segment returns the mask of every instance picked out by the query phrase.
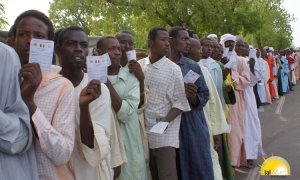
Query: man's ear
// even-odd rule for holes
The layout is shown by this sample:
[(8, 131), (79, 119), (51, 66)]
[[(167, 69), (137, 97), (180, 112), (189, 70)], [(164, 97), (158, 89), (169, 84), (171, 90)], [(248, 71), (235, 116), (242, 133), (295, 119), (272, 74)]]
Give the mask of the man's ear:
[(174, 44), (175, 40), (175, 38), (174, 37), (170, 37), (170, 44)]
[(153, 40), (148, 39), (148, 48), (151, 48), (152, 47), (154, 42), (153, 41)]
[(15, 42), (16, 38), (14, 37), (12, 37), (12, 42), (11, 47), (14, 48), (15, 48)]
[(54, 49), (54, 52), (59, 55), (61, 55), (61, 47), (58, 45), (56, 45)]
[(104, 54), (102, 50), (101, 49), (97, 49), (97, 52), (99, 56), (103, 55)]

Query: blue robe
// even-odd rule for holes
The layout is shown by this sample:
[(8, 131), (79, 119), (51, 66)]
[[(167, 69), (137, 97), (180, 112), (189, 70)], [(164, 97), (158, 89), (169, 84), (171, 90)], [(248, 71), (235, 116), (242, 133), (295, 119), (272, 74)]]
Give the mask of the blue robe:
[[(288, 77), (288, 71), (289, 73), (288, 66), (288, 62), (285, 56), (282, 56), (281, 59), (282, 64), (282, 68), (280, 72), (282, 83), (282, 91), (285, 93), (289, 92)], [(286, 75), (283, 74), (286, 73)]]
[(194, 84), (199, 88), (197, 93), (199, 100), (199, 104), (196, 106), (190, 104), (191, 110), (182, 114), (179, 136), (180, 140), (180, 147), (177, 155), (178, 165), (177, 163), (178, 173), (178, 179), (187, 180), (209, 180), (214, 179), (214, 176), (212, 160), (210, 152), (210, 140), (209, 133), (204, 114), (203, 109), (207, 102), (209, 98), (209, 91), (203, 76), (201, 69), (197, 63), (185, 57), (181, 56), (180, 60), (178, 63), (182, 71), (183, 77), (187, 74), (190, 69), (197, 73), (201, 75), (199, 79)]

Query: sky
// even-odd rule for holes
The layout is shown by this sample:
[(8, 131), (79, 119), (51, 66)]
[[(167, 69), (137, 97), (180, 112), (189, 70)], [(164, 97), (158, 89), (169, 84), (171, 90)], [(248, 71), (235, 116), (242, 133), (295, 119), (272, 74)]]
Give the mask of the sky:
[[(27, 10), (34, 9), (38, 10), (48, 15), (48, 10), (50, 6), (49, 2), (52, 2), (52, 0), (2, 0), (2, 2), (5, 6), (6, 17), (8, 18), (8, 21), (10, 25), (6, 30), (10, 29), (9, 28), (13, 23), (16, 17), (22, 12)], [(292, 22), (291, 25), (293, 29), (293, 33), (292, 35), (294, 39), (293, 43), (296, 47), (300, 46), (300, 15), (299, 0), (284, 0), (283, 6), (290, 14), (294, 14), (296, 21)]]

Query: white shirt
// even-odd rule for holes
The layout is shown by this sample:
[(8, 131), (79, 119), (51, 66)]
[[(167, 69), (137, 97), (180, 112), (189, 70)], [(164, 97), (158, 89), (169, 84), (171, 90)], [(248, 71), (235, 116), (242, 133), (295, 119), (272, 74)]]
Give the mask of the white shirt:
[(90, 103), (89, 108), (90, 113), (94, 131), (94, 147), (92, 150), (81, 142), (80, 127), (80, 118), (79, 97), (82, 90), (87, 86), (88, 82), (88, 77), (85, 73), (84, 76), (80, 84), (75, 88), (76, 120), (76, 127), (75, 144), (73, 153), (70, 160), (72, 165), (75, 177), (78, 180), (84, 180), (88, 177), (89, 180), (108, 180), (112, 179), (111, 169), (110, 162), (111, 157), (110, 146), (111, 126), (112, 122), (111, 117), (111, 103), (110, 94), (108, 89), (105, 85), (101, 83), (101, 94), (99, 98)]

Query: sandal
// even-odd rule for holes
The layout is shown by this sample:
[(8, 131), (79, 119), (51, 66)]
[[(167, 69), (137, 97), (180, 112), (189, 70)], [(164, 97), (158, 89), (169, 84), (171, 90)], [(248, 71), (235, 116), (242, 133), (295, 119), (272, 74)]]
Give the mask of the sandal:
[(254, 160), (247, 160), (247, 168), (251, 169), (255, 168), (255, 165)]

